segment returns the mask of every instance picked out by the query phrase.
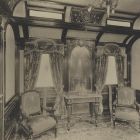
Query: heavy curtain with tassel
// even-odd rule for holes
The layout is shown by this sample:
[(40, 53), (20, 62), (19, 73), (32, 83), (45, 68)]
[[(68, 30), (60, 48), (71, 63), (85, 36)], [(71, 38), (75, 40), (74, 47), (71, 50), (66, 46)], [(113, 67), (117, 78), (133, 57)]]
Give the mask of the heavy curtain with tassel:
[(100, 57), (96, 58), (96, 84), (95, 84), (97, 92), (100, 93), (101, 93), (104, 87), (105, 81), (107, 70), (107, 65), (108, 61), (107, 63), (108, 59), (107, 60), (108, 56), (106, 55), (101, 55), (103, 56), (98, 56)]
[[(108, 62), (107, 55), (103, 55), (96, 58), (96, 72), (95, 70), (96, 76), (95, 74), (96, 84), (95, 82), (96, 91), (98, 94), (102, 94), (101, 93), (103, 89), (105, 84), (105, 80), (107, 71), (107, 62), (108, 64), (107, 60)], [(103, 111), (103, 106), (102, 102), (100, 102), (99, 109), (99, 113), (100, 115)]]
[(117, 56), (116, 57), (116, 61), (117, 71), (118, 85), (119, 86), (123, 85), (124, 83), (124, 56), (119, 55)]
[(25, 76), (24, 83), (24, 88), (25, 90), (23, 91), (26, 91), (34, 89), (35, 84), (37, 79), (38, 74), (40, 65), (40, 61), (41, 57), (40, 53), (34, 51), (30, 53), (26, 55), (25, 56), (24, 74)]
[(58, 53), (54, 53), (50, 54), (50, 61), (52, 72), (53, 81), (54, 83), (57, 95), (56, 94), (56, 99), (54, 107), (55, 111), (56, 114), (62, 116), (64, 113), (65, 115), (65, 106), (64, 101), (63, 86), (63, 80), (62, 82), (63, 78), (62, 76), (63, 72), (63, 55), (62, 55)]

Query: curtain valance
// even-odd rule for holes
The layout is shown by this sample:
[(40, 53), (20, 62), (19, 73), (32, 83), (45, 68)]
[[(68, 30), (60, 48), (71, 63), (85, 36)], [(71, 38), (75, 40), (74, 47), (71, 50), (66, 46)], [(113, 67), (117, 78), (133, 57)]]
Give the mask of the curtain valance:
[(25, 43), (25, 55), (27, 55), (33, 52), (42, 53), (48, 53), (52, 54), (53, 53), (57, 53), (63, 55), (64, 55), (64, 44), (63, 44), (59, 41), (57, 40), (55, 41), (51, 39), (35, 39), (37, 40), (30, 41)]
[(125, 53), (125, 48), (124, 47), (120, 47), (116, 44), (108, 43), (110, 44), (106, 44), (105, 46), (98, 46), (97, 50), (96, 57), (99, 57), (105, 55), (110, 56), (108, 55), (113, 56), (120, 56), (118, 55), (123, 56), (127, 55)]

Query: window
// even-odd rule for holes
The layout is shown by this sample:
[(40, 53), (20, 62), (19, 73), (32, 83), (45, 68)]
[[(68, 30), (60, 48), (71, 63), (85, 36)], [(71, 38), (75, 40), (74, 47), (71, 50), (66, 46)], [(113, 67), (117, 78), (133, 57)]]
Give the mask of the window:
[(47, 18), (54, 19), (62, 20), (62, 13), (58, 13), (52, 12), (42, 11), (30, 10), (29, 13), (30, 16), (33, 17)]
[(36, 84), (36, 87), (54, 87), (52, 73), (51, 69), (50, 60), (49, 54), (42, 54), (41, 59), (39, 72)]
[(119, 21), (115, 20), (117, 21), (113, 20), (107, 20), (107, 25), (119, 26), (126, 27), (130, 27), (131, 26), (130, 22), (126, 21)]

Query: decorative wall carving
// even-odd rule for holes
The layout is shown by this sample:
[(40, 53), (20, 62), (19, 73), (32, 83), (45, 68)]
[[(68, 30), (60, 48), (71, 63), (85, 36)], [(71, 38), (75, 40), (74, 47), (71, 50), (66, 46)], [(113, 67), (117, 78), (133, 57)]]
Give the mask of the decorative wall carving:
[(84, 8), (77, 8), (73, 7), (71, 11), (71, 22), (75, 23), (86, 24), (91, 24), (89, 23), (96, 25), (100, 25), (102, 24), (102, 20), (105, 13), (104, 11), (98, 11), (93, 9), (91, 12), (88, 12), (88, 10)]
[(67, 45), (68, 49), (67, 47), (69, 54), (71, 54), (72, 49), (76, 47), (77, 46), (82, 46), (80, 47), (85, 46), (91, 53), (95, 48), (95, 42), (91, 40), (75, 39), (68, 39), (67, 41)]

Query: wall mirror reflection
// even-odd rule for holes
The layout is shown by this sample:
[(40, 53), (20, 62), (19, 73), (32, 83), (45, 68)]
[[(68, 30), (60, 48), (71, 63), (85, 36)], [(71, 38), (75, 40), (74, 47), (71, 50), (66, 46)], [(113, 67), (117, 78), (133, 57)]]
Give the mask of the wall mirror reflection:
[(87, 93), (92, 91), (92, 55), (87, 46), (81, 40), (78, 45), (78, 42), (71, 51), (69, 58), (69, 91), (74, 92), (75, 92), (79, 95), (83, 95)]

